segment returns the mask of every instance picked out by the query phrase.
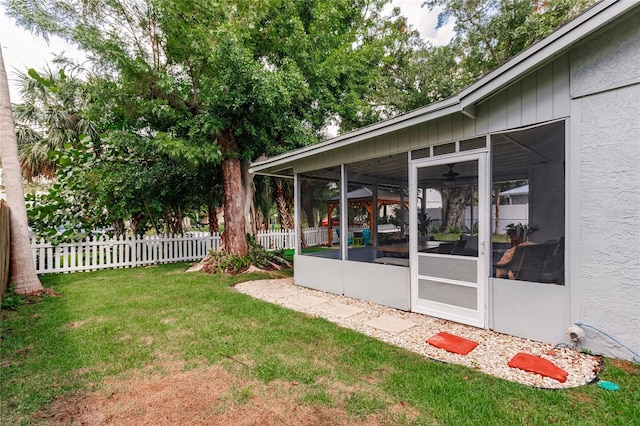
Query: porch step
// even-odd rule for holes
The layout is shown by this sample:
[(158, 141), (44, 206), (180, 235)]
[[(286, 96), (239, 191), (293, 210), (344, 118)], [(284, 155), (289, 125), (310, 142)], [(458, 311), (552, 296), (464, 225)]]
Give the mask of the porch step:
[(426, 342), (433, 346), (443, 349), (449, 352), (466, 355), (474, 349), (478, 344), (477, 342), (444, 332), (440, 332), (427, 340)]

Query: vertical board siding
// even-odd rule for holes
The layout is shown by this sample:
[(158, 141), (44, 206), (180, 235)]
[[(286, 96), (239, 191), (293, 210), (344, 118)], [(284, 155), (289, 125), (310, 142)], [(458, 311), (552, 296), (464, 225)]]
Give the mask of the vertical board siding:
[(537, 100), (536, 105), (537, 109), (536, 111), (537, 115), (536, 120), (538, 122), (542, 122), (550, 120), (554, 117), (553, 110), (553, 75), (552, 64), (549, 65), (538, 70), (537, 75)]
[(382, 143), (380, 146), (380, 150), (379, 152), (380, 154), (393, 152), (392, 151), (392, 143), (391, 141), (392, 135), (388, 133), (382, 136)]
[(520, 83), (521, 89), (521, 102), (520, 100), (522, 115), (521, 123), (531, 123), (535, 122), (537, 109), (536, 105), (537, 95), (537, 81), (536, 74), (534, 73), (523, 78)]
[(452, 138), (455, 140), (459, 140), (464, 138), (463, 114), (458, 114), (451, 116), (452, 124), (451, 123), (452, 129)]
[(293, 164), (295, 172), (311, 171), (356, 162), (479, 136), (492, 132), (499, 132), (571, 116), (570, 88), (570, 54), (565, 54), (476, 104), (475, 119), (466, 116), (459, 112), (454, 113), (392, 132), (370, 138), (353, 144), (300, 159)]
[(423, 125), (421, 124), (419, 125), (410, 127), (410, 139), (408, 143), (409, 147), (409, 149), (416, 149), (420, 147), (421, 137), (420, 138), (421, 129)]
[(514, 128), (518, 126), (522, 123), (522, 101), (521, 84), (518, 83), (513, 85), (507, 89), (507, 122), (506, 124), (508, 128)]
[(430, 121), (426, 123), (427, 125), (427, 137), (425, 141), (425, 145), (430, 145), (435, 144), (438, 140), (438, 132), (437, 123), (434, 121)]
[(415, 148), (423, 148), (427, 143), (428, 145), (429, 129), (429, 123), (420, 123), (419, 126), (419, 137), (418, 144)]
[(489, 100), (489, 109), (490, 113), (489, 118), (489, 131), (496, 131), (508, 128), (507, 89), (498, 93)]
[(437, 139), (443, 141), (448, 141), (453, 140), (453, 133), (451, 116), (447, 116), (436, 119), (437, 129)]
[(558, 117), (569, 116), (571, 113), (570, 80), (570, 59), (569, 55), (564, 55), (556, 60), (553, 65), (553, 113), (554, 117)]
[(477, 114), (475, 121), (475, 133), (476, 135), (480, 134), (484, 134), (488, 133), (489, 127), (488, 120), (490, 113), (488, 101), (480, 104), (476, 106)]
[(492, 132), (497, 132), (566, 117), (570, 115), (569, 55), (564, 55), (492, 96), (486, 101), (477, 106), (478, 114), (475, 131), (476, 135)]
[(463, 137), (466, 138), (477, 136), (476, 128), (475, 123), (475, 119), (465, 116), (463, 116)]
[(398, 135), (396, 142), (396, 147), (395, 145), (396, 152), (401, 152), (406, 151), (405, 147), (410, 146), (412, 139), (412, 128), (407, 128), (401, 130)]

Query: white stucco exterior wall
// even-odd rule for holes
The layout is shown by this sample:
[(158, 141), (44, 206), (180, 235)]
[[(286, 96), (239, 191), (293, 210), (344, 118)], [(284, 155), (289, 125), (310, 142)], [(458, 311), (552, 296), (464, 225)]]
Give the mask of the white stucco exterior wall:
[[(571, 142), (574, 154), (579, 152), (579, 189), (580, 217), (568, 218), (579, 221), (580, 234), (572, 248), (579, 248), (579, 273), (572, 277), (571, 293), (579, 312), (573, 312), (572, 316), (585, 324), (586, 338), (581, 344), (595, 353), (626, 359), (640, 359), (632, 353), (640, 353), (640, 25), (640, 14), (636, 14), (584, 43), (572, 52), (571, 73), (572, 95), (572, 125)], [(622, 343), (618, 344), (611, 337)]]

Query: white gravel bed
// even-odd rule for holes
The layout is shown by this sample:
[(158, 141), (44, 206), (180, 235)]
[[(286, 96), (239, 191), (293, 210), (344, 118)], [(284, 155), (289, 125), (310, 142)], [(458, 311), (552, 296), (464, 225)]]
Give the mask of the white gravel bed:
[[(294, 285), (292, 278), (245, 282), (237, 284), (234, 289), (244, 294), (288, 308), (326, 319), (342, 326), (442, 362), (460, 364), (506, 380), (536, 387), (554, 389), (577, 387), (594, 381), (600, 369), (600, 358), (580, 353), (568, 348), (556, 348), (552, 345), (515, 337), (421, 314), (407, 312), (365, 301), (323, 292)], [(529, 353), (546, 359), (569, 373), (565, 383), (549, 378), (510, 367), (506, 364), (519, 352)], [(443, 331), (478, 342), (478, 346), (466, 355), (459, 355), (430, 345), (425, 342), (428, 338)], [(411, 321), (417, 325), (398, 333), (388, 332), (365, 325), (366, 322), (385, 314), (397, 318)], [(329, 305), (338, 303), (363, 309), (362, 311), (346, 318), (329, 314), (323, 309)], [(306, 296), (312, 296), (324, 299), (324, 303), (305, 308), (301, 307), (292, 302)]]

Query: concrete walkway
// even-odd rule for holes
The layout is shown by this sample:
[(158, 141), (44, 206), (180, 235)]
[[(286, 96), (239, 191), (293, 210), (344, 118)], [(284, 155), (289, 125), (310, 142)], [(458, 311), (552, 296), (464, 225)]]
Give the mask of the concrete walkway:
[[(463, 365), (503, 379), (537, 387), (555, 389), (581, 386), (594, 381), (600, 368), (600, 358), (579, 353), (571, 349), (514, 337), (429, 316), (402, 311), (369, 302), (314, 290), (294, 285), (292, 277), (287, 279), (254, 281), (237, 284), (235, 290), (256, 298), (311, 315), (320, 317), (386, 342), (443, 362)], [(531, 354), (548, 361), (568, 373), (567, 379), (564, 383), (552, 378), (510, 367), (508, 363), (519, 353)], [(425, 341), (443, 331), (475, 342), (479, 345), (465, 356), (430, 345)]]

